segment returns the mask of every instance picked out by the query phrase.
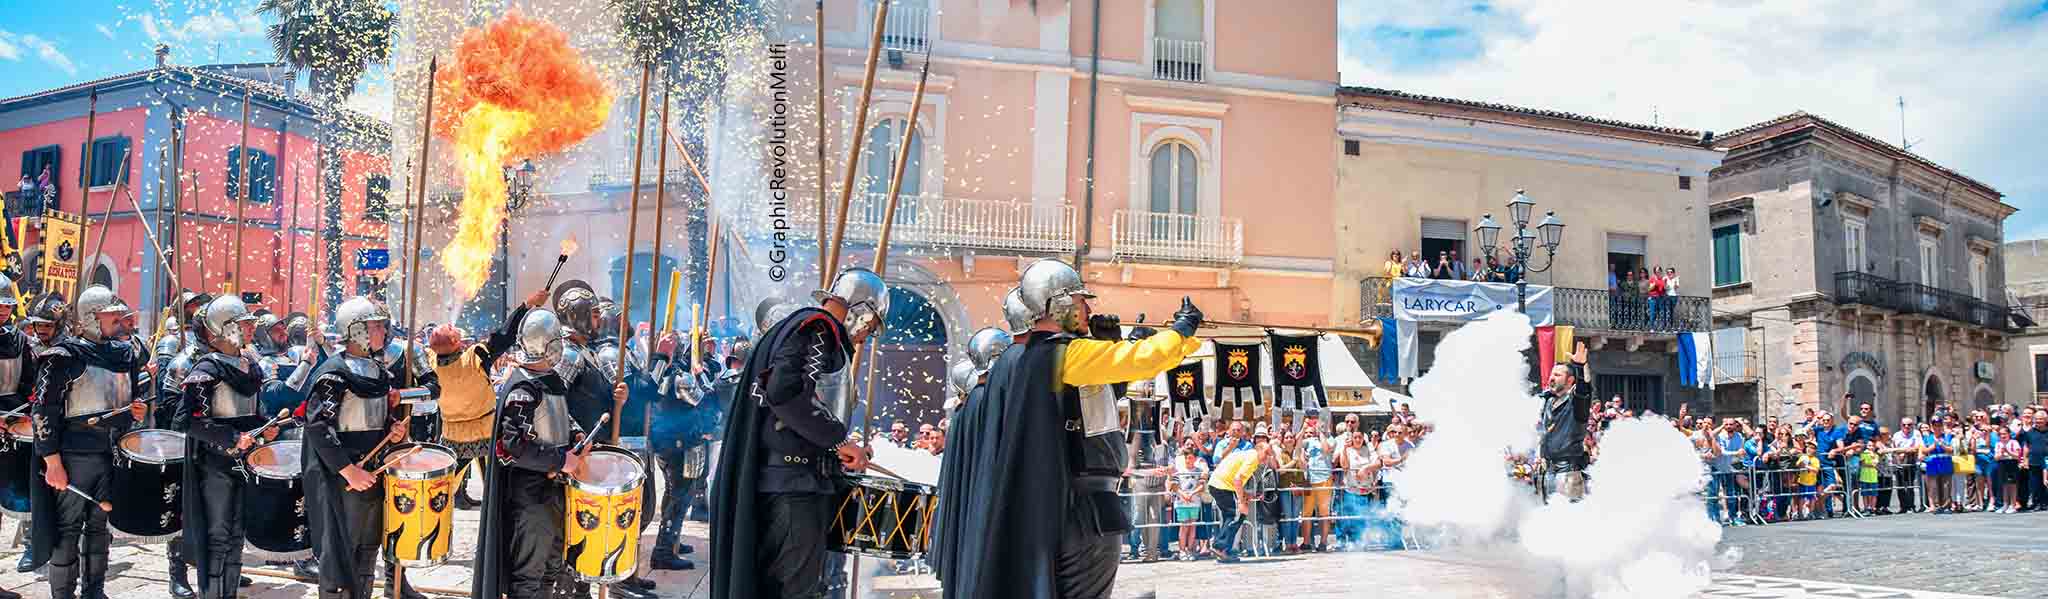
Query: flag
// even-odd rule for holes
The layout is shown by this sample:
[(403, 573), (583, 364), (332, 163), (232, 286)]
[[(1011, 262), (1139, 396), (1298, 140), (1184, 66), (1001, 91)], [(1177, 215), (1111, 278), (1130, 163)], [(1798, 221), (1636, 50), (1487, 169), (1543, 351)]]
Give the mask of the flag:
[(1417, 322), (1408, 320), (1397, 321), (1397, 334), (1400, 356), (1399, 362), (1400, 370), (1400, 378), (1404, 380), (1411, 380), (1419, 377), (1419, 339)]
[(1556, 325), (1554, 329), (1554, 344), (1556, 348), (1556, 362), (1568, 362), (1576, 352), (1575, 333), (1575, 327), (1570, 325)]
[(1687, 387), (1698, 387), (1696, 368), (1694, 338), (1688, 334), (1681, 334), (1676, 337), (1678, 342), (1677, 357), (1680, 385)]
[(1398, 329), (1394, 320), (1390, 317), (1380, 317), (1379, 320), (1383, 334), (1378, 350), (1379, 362), (1377, 370), (1377, 375), (1380, 380), (1389, 384), (1395, 384), (1400, 378), (1400, 354)]
[(1242, 407), (1248, 401), (1253, 405), (1263, 405), (1259, 376), (1260, 356), (1260, 346), (1256, 344), (1240, 345), (1214, 342), (1216, 371), (1218, 378), (1216, 384), (1218, 403)]
[(1207, 416), (1207, 404), (1204, 394), (1203, 373), (1200, 362), (1191, 362), (1169, 370), (1166, 374), (1167, 392), (1172, 418), (1191, 422), (1198, 412), (1203, 417)]
[(1293, 409), (1298, 410), (1308, 407), (1327, 407), (1327, 400), (1322, 387), (1317, 349), (1318, 335), (1294, 336), (1269, 334), (1269, 343), (1275, 357), (1273, 361), (1273, 384), (1276, 395), (1276, 406), (1291, 405)]
[[(1542, 326), (1536, 328), (1535, 332), (1537, 344), (1537, 362), (1536, 381), (1546, 381), (1558, 354), (1555, 344), (1555, 328), (1551, 326)], [(1566, 348), (1565, 353), (1569, 354), (1570, 350)]]

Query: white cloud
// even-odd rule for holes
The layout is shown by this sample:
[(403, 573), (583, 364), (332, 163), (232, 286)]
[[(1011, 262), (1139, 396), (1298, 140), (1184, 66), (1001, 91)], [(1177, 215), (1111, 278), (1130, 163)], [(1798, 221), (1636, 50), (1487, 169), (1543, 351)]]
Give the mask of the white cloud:
[(238, 17), (231, 17), (216, 11), (207, 14), (195, 15), (181, 23), (171, 19), (160, 19), (152, 15), (142, 15), (136, 18), (142, 25), (145, 35), (156, 41), (210, 41), (248, 37), (259, 37), (265, 34), (264, 23), (253, 14), (243, 14)]
[(77, 75), (78, 69), (74, 62), (51, 42), (34, 34), (21, 35), (0, 29), (0, 59), (11, 61), (19, 61), (24, 50), (32, 51), (34, 55), (47, 65), (63, 72), (67, 75)]
[(109, 26), (105, 24), (96, 24), (95, 29), (108, 39), (113, 40), (117, 38)]
[[(1641, 122), (1703, 130), (1726, 131), (1797, 110), (1811, 112), (1896, 144), (1900, 136), (1899, 97), (1905, 97), (1907, 134), (1915, 141), (1914, 151), (2008, 193), (2007, 202), (2026, 209), (2007, 224), (2015, 231), (2038, 230), (2048, 189), (2048, 169), (2039, 169), (2036, 146), (2048, 135), (2048, 115), (2038, 109), (2048, 79), (2048, 16), (2021, 17), (2029, 9), (2017, 1), (1945, 4), (1940, 11), (1909, 0), (1707, 3), (1624, 0), (1498, 0), (1481, 16), (1421, 8), (1391, 11), (1382, 0), (1342, 0), (1340, 76), (1344, 83), (1561, 110)], [(1378, 26), (1405, 28), (1467, 28), (1481, 37), (1479, 56), (1418, 69), (1404, 68), (1373, 48), (1367, 32)]]

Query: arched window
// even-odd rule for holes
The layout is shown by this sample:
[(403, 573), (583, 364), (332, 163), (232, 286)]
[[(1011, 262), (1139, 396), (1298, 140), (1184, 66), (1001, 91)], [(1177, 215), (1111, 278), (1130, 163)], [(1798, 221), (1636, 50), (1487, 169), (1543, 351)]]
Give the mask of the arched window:
[[(1164, 238), (1170, 234), (1191, 238), (1194, 233), (1192, 216), (1198, 213), (1200, 165), (1195, 153), (1189, 145), (1180, 141), (1169, 141), (1156, 146), (1150, 158), (1150, 188), (1149, 211), (1155, 214), (1150, 219), (1154, 237)], [(1163, 216), (1168, 214), (1188, 216), (1184, 217)]]
[(92, 267), (89, 284), (95, 284), (104, 286), (110, 289), (114, 289), (118, 291), (116, 287), (114, 274), (107, 264), (96, 264)]
[[(885, 215), (887, 198), (906, 121), (902, 118), (888, 118), (882, 120), (869, 130), (868, 137), (863, 147), (865, 186), (863, 190), (868, 196), (866, 222), (879, 224)], [(913, 131), (910, 140), (910, 151), (907, 157), (898, 204), (898, 225), (914, 222), (918, 197), (921, 193), (921, 165), (922, 133)]]

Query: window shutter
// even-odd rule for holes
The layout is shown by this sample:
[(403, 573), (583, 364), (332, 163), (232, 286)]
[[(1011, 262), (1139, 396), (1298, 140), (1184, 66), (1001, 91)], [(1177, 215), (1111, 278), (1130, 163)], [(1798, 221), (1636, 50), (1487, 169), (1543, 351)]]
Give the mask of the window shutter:
[[(92, 164), (87, 164), (87, 160), (82, 158), (79, 173), (78, 184), (81, 189), (88, 187), (87, 183)], [(81, 145), (81, 156), (89, 156), (88, 151), (90, 146), (90, 142)]]
[(1465, 222), (1460, 220), (1436, 219), (1424, 218), (1421, 222), (1421, 237), (1425, 239), (1433, 239), (1463, 241), (1467, 239), (1466, 234)]
[(1645, 236), (1640, 235), (1620, 234), (1611, 233), (1607, 235), (1608, 253), (1617, 253), (1641, 256), (1646, 255), (1647, 240)]
[(238, 201), (240, 197), (239, 183), (241, 167), (241, 147), (229, 148), (226, 169), (224, 192), (229, 201)]
[(1714, 263), (1714, 282), (1716, 286), (1738, 283), (1743, 280), (1739, 225), (1730, 225), (1714, 229), (1712, 239)]

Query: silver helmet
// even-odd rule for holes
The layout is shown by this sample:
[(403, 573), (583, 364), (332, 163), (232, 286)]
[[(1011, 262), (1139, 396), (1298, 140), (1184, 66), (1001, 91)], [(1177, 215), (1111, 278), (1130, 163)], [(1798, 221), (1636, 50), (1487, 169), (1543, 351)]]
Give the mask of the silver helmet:
[(240, 347), (247, 342), (241, 330), (240, 323), (257, 319), (249, 313), (247, 306), (238, 296), (225, 294), (208, 303), (199, 310), (198, 317), (208, 338), (226, 341), (233, 346)]
[(1031, 328), (1038, 318), (1038, 312), (1025, 303), (1019, 289), (1013, 288), (1006, 295), (1003, 302), (1003, 312), (1006, 323), (1013, 334), (1021, 334)]
[(1010, 333), (995, 327), (988, 327), (975, 332), (968, 341), (967, 350), (968, 357), (978, 371), (984, 371), (990, 368), (996, 358), (1015, 341)]
[(1080, 273), (1067, 263), (1052, 259), (1041, 259), (1028, 267), (1021, 276), (1019, 289), (1025, 304), (1042, 316), (1052, 316), (1064, 331), (1077, 334), (1087, 331), (1087, 323), (1083, 321), (1075, 297), (1094, 298), (1094, 294), (1087, 289)]
[(970, 359), (962, 359), (955, 362), (949, 370), (949, 380), (956, 396), (962, 398), (966, 397), (976, 383), (981, 371)]
[(755, 309), (755, 321), (757, 333), (766, 330), (790, 314), (795, 306), (785, 298), (778, 296), (772, 296), (762, 300)]
[(844, 270), (836, 277), (830, 289), (813, 292), (813, 299), (821, 304), (828, 299), (835, 298), (842, 301), (848, 306), (847, 315), (844, 323), (849, 331), (857, 332), (871, 325), (879, 325), (887, 317), (889, 304), (888, 289), (882, 277), (869, 269), (853, 267)]
[(15, 286), (12, 280), (4, 275), (0, 275), (0, 306), (18, 306), (19, 302), (15, 294)]
[(546, 309), (535, 309), (528, 312), (519, 325), (513, 353), (514, 359), (522, 365), (541, 365), (550, 364), (562, 358), (567, 331), (556, 314)]
[(183, 346), (181, 336), (176, 334), (167, 333), (159, 337), (156, 341), (154, 347), (154, 354), (161, 356), (174, 355), (180, 352)]
[(366, 297), (358, 296), (345, 301), (335, 309), (334, 328), (338, 332), (343, 344), (354, 343), (368, 352), (375, 352), (381, 349), (381, 345), (375, 343), (370, 339), (367, 322), (389, 322), (390, 316), (381, 305)]
[(129, 314), (133, 312), (111, 289), (101, 285), (93, 285), (80, 292), (78, 300), (71, 306), (69, 327), (73, 334), (90, 341), (100, 341), (103, 337), (97, 318), (97, 314)]

